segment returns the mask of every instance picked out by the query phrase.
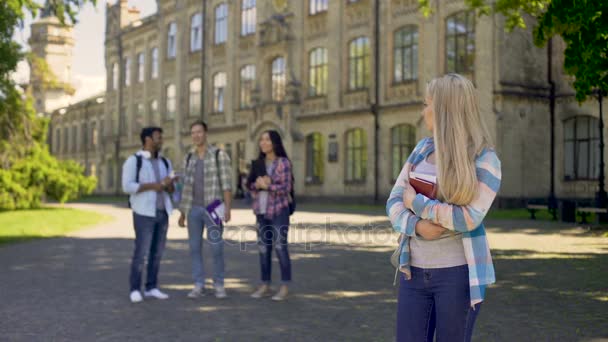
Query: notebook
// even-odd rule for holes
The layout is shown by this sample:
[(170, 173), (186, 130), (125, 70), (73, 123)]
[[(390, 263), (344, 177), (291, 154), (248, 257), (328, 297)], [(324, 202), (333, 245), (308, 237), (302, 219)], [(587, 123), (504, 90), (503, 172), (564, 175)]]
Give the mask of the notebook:
[(428, 175), (415, 172), (410, 172), (409, 177), (409, 182), (416, 192), (422, 194), (431, 199), (436, 199), (437, 191), (436, 180), (436, 176)]

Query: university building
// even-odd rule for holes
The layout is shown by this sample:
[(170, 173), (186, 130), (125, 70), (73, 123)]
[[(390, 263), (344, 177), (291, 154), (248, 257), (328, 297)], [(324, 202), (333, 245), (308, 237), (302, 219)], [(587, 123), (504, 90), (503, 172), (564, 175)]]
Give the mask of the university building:
[[(558, 198), (592, 199), (598, 189), (599, 161), (598, 103), (595, 99), (579, 105), (575, 100), (570, 78), (563, 74), (563, 41), (555, 39), (549, 48), (535, 48), (529, 31), (504, 32), (504, 19), (500, 15), (479, 17), (467, 10), (462, 0), (433, 1), (433, 14), (427, 19), (420, 14), (416, 0), (284, 0), (266, 1), (244, 0), (159, 0), (157, 13), (141, 19), (137, 9), (127, 7), (127, 0), (119, 0), (106, 8), (105, 59), (107, 84), (105, 93), (49, 112), (52, 118), (50, 138), (52, 152), (60, 158), (74, 159), (86, 166), (86, 172), (98, 176), (97, 194), (113, 194), (120, 191), (120, 169), (123, 161), (140, 148), (139, 131), (144, 125), (158, 125), (164, 129), (164, 154), (179, 168), (190, 143), (189, 125), (202, 117), (209, 125), (209, 141), (225, 149), (232, 156), (235, 182), (258, 152), (257, 142), (264, 129), (279, 130), (294, 165), (296, 191), (299, 197), (338, 199), (357, 201), (385, 200), (402, 166), (417, 141), (431, 133), (426, 131), (420, 116), (426, 83), (436, 76), (455, 71), (472, 79), (478, 89), (481, 111), (493, 135), (502, 164), (503, 182), (499, 196), (501, 205), (518, 205), (532, 199), (547, 199), (551, 190), (551, 126), (553, 120), (554, 192)], [(34, 51), (63, 44), (48, 31), (30, 42)], [(62, 28), (58, 34), (68, 36), (69, 28)]]

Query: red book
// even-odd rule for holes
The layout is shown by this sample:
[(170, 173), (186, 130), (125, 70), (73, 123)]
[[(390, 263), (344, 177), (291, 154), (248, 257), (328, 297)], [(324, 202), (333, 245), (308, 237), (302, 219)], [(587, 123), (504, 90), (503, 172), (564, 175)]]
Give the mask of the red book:
[(409, 184), (413, 187), (416, 192), (422, 194), (431, 199), (436, 199), (437, 191), (436, 181), (436, 177), (434, 176), (427, 175), (414, 172), (410, 172), (409, 180)]

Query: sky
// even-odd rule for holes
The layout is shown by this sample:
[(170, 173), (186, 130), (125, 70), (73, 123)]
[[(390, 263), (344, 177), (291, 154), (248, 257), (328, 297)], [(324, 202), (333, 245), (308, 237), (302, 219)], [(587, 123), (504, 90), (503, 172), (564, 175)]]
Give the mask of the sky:
[[(105, 7), (108, 2), (113, 4), (117, 0), (99, 0), (96, 7), (90, 4), (85, 5), (78, 14), (78, 22), (73, 31), (75, 44), (73, 54), (72, 77), (72, 84), (76, 90), (72, 103), (105, 91), (104, 35), (105, 31)], [(129, 6), (138, 8), (141, 12), (142, 19), (156, 12), (156, 0), (128, 0)], [(14, 38), (18, 42), (23, 46), (25, 50), (30, 50), (27, 41), (30, 35), (30, 25), (32, 21), (31, 16), (26, 19), (23, 29), (17, 29)], [(29, 78), (29, 68), (26, 62), (21, 62), (14, 77), (20, 83), (26, 82)], [(36, 1), (44, 4), (44, 0)]]

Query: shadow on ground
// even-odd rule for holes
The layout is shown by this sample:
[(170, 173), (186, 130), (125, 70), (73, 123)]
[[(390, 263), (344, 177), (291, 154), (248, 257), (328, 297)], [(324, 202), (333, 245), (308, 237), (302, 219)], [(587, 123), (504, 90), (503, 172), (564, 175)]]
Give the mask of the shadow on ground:
[[(172, 297), (167, 301), (149, 301), (136, 305), (129, 304), (127, 278), (129, 261), (133, 242), (128, 239), (87, 239), (59, 238), (0, 247), (2, 279), (0, 283), (0, 329), (4, 339), (19, 341), (45, 340), (108, 341), (146, 340), (151, 341), (392, 341), (394, 337), (396, 306), (396, 288), (391, 287), (393, 274), (388, 262), (389, 251), (382, 247), (355, 245), (316, 244), (309, 252), (301, 245), (291, 245), (294, 273), (293, 294), (288, 301), (280, 303), (248, 298), (258, 278), (257, 248), (227, 240), (226, 254), (228, 299), (218, 300), (209, 296), (196, 301), (185, 298), (190, 283), (187, 241), (169, 240), (161, 271), (161, 284)], [(607, 254), (552, 254), (548, 256), (525, 250), (507, 251), (495, 250), (494, 254), (499, 283), (488, 292), (475, 333), (475, 341), (584, 341), (608, 336)], [(273, 278), (278, 279), (278, 268), (275, 260)]]

